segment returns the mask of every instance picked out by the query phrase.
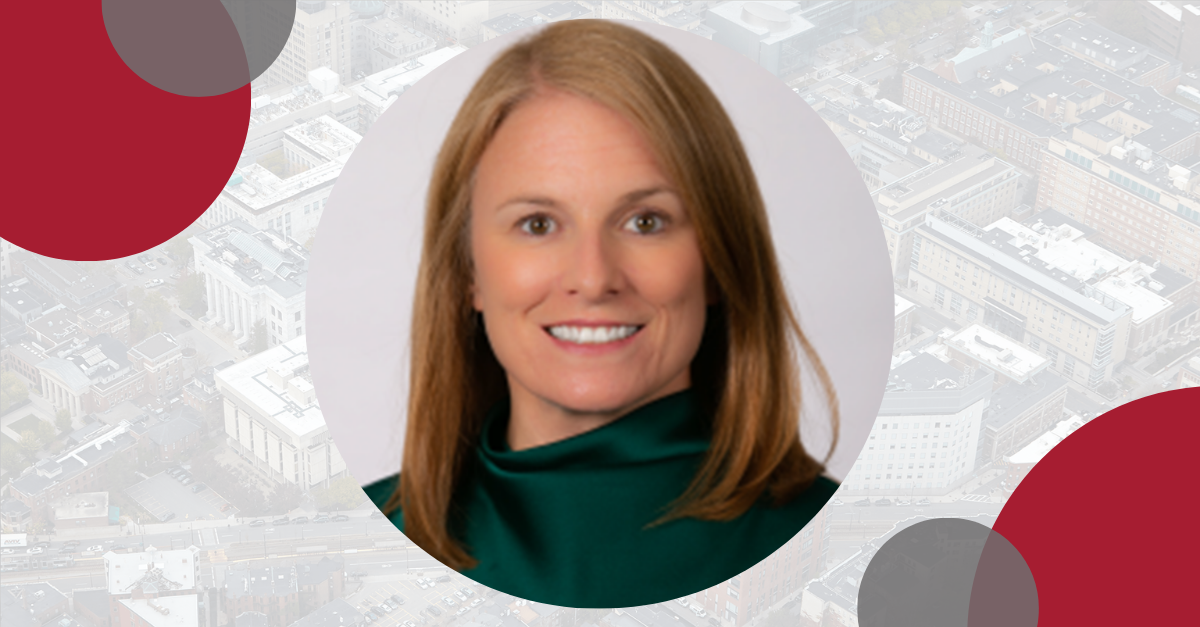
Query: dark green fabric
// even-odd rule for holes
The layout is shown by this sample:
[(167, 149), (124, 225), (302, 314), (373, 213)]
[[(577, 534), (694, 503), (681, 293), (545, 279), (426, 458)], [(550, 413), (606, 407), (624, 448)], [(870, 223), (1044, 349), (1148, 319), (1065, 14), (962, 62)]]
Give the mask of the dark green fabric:
[[(571, 607), (624, 607), (649, 604), (692, 594), (747, 570), (787, 542), (813, 518), (839, 486), (823, 476), (804, 493), (783, 507), (773, 508), (764, 500), (735, 521), (717, 522), (683, 519), (646, 529), (688, 485), (709, 445), (708, 420), (696, 408), (692, 392), (686, 391), (657, 400), (605, 426), (559, 442), (516, 452), (507, 447), (508, 401), (501, 403), (485, 420), (480, 447), (456, 500), (461, 515), (452, 520), (451, 532), (465, 543), (480, 565), (463, 573), (484, 585), (529, 600)], [(396, 488), (397, 475), (365, 487), (372, 501), (381, 508)], [(389, 518), (403, 532), (402, 513), (396, 511)]]

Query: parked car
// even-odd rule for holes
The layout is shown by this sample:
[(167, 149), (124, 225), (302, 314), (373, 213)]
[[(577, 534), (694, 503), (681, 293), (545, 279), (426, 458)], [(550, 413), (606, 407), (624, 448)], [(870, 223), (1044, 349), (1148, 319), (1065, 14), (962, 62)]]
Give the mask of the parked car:
[(416, 582), (418, 586), (422, 589), (426, 589), (431, 586), (426, 582), (425, 578), (418, 578)]
[(411, 620), (407, 620), (402, 623), (402, 627), (417, 627), (415, 623)]
[(368, 516), (372, 519), (380, 519), (385, 518), (384, 514), (382, 514), (382, 512), (377, 511), (372, 513)]
[(872, 504), (869, 498), (865, 499), (859, 500), (854, 502), (853, 505), (858, 507), (869, 506)]
[(344, 522), (349, 521), (350, 517), (344, 514), (340, 515), (334, 516), (331, 520), (335, 522)]
[(90, 552), (99, 551), (103, 550), (103, 547), (100, 545), (91, 545), (93, 546), (89, 546), (86, 550)]
[(374, 622), (375, 618), (369, 613), (365, 613), (363, 614), (364, 618), (364, 622), (368, 624), (370, 624)]
[(877, 54), (873, 59), (874, 63), (882, 60), (885, 58), (885, 54)]
[(451, 581), (451, 577), (448, 575), (442, 575), (442, 576), (437, 577), (436, 582), (440, 583), (449, 582)]
[(456, 612), (456, 616), (458, 616), (464, 614), (468, 611), (469, 611), (469, 607), (462, 607)]
[(219, 511), (224, 512), (234, 508), (232, 504), (227, 502), (228, 503), (224, 503), (221, 507)]
[(31, 555), (35, 555), (44, 553), (45, 549), (39, 546), (30, 547), (26, 552)]
[(318, 515), (312, 519), (312, 522), (316, 524), (320, 524), (329, 522), (329, 517), (325, 515)]
[(2, 548), (4, 549), (0, 549), (0, 554), (7, 555), (14, 554), (15, 550), (11, 548)]
[(191, 492), (196, 493), (200, 492), (206, 488), (205, 484), (200, 483), (192, 486), (191, 488)]
[(266, 524), (264, 520), (260, 519), (256, 519), (256, 520), (250, 522), (249, 525), (251, 527), (256, 527), (263, 526)]
[(152, 271), (157, 270), (157, 266), (152, 262), (154, 261), (148, 261), (150, 262), (146, 262), (146, 267)]
[(875, 501), (874, 505), (879, 506), (888, 506), (892, 505), (892, 500), (885, 498)]
[(164, 518), (163, 519), (164, 522), (167, 521), (174, 519), (176, 515), (174, 512), (168, 512)]
[(309, 521), (308, 517), (304, 516), (294, 518), (291, 522), (294, 524), (307, 524)]
[[(61, 554), (73, 553), (78, 551), (78, 547), (74, 546), (62, 546), (57, 552)], [(5, 553), (12, 553), (11, 549), (5, 549)]]
[(471, 607), (475, 607), (481, 604), (484, 601), (480, 598), (476, 598), (471, 601)]
[(697, 604), (690, 605), (690, 609), (697, 617), (703, 618), (707, 616), (706, 610), (701, 606)]
[(465, 601), (469, 598), (459, 590), (454, 590), (453, 592), (456, 597), (460, 600)]
[(155, 259), (159, 265), (165, 266), (164, 267), (168, 265), (167, 261), (160, 257)]
[(64, 545), (69, 546), (79, 546), (82, 542), (78, 540), (71, 540), (66, 542), (65, 541)]
[(393, 609), (389, 604), (385, 602), (381, 602), (376, 608), (384, 613), (390, 613)]
[(718, 627), (722, 626), (720, 620), (715, 617), (708, 617), (707, 621), (708, 621), (710, 625), (713, 625), (713, 627)]
[(145, 270), (142, 267), (138, 266), (133, 268), (139, 275), (144, 274)]
[(281, 526), (288, 525), (291, 521), (286, 517), (284, 518), (277, 519), (270, 523), (274, 526)]
[(473, 590), (472, 590), (468, 587), (462, 587), (460, 589), (466, 597), (470, 597), (474, 595), (475, 594)]
[(426, 608), (433, 616), (440, 616), (442, 612), (435, 606), (431, 605)]
[(189, 476), (186, 476), (181, 479), (180, 478), (180, 483), (185, 486), (189, 485), (189, 484), (193, 483), (193, 479)]
[(191, 321), (186, 319), (181, 318), (179, 322), (181, 326), (190, 328), (192, 325)]
[(406, 602), (404, 598), (397, 594), (393, 594), (389, 599), (397, 605), (402, 605)]
[(457, 606), (457, 602), (452, 598), (448, 596), (443, 596), (441, 600), (446, 605), (451, 608)]
[(115, 544), (108, 549), (111, 551), (124, 551), (126, 547), (122, 544)]

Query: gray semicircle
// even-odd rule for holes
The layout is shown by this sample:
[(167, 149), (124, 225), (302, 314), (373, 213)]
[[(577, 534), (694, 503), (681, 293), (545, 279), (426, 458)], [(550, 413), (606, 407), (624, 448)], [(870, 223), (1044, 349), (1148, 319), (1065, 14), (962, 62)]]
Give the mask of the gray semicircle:
[(975, 521), (953, 518), (940, 518), (920, 522), (898, 532), (879, 548), (868, 565), (859, 588), (857, 611), (859, 626), (865, 627), (989, 627), (994, 624), (1015, 627), (1035, 627), (1037, 620), (1037, 597), (1032, 575), (1022, 557), (1002, 535)]

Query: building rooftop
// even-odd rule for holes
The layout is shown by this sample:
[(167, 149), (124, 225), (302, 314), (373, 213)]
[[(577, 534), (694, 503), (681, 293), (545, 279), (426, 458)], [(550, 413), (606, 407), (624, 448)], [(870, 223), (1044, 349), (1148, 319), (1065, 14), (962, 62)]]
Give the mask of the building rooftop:
[(916, 305), (910, 301), (897, 294), (894, 296), (895, 310), (895, 317), (898, 317), (902, 314), (908, 311), (915, 310)]
[(162, 596), (154, 598), (122, 599), (118, 601), (127, 608), (140, 619), (142, 623), (151, 627), (198, 627), (199, 616), (198, 609), (199, 596), (195, 594), (174, 596)]
[[(195, 578), (198, 569), (199, 549), (194, 546), (177, 550), (161, 550), (149, 545), (145, 551), (120, 554), (108, 551), (103, 557), (109, 595), (127, 595), (140, 585), (143, 591), (167, 591), (194, 590), (198, 584)], [(193, 595), (193, 607), (196, 600)]]
[(1121, 267), (1122, 258), (1082, 238), (1082, 233), (1065, 224), (1055, 228), (1036, 223), (1031, 228), (1004, 217), (985, 229), (980, 229), (931, 214), (926, 214), (926, 222), (916, 230), (920, 234), (952, 242), (955, 247), (989, 268), (994, 274), (1011, 283), (1022, 285), (1024, 289), (1040, 293), (1081, 317), (1103, 324), (1111, 323), (1128, 313), (1128, 306), (1097, 295), (1083, 279), (1092, 280)]
[(1160, 295), (1165, 286), (1152, 278), (1155, 273), (1155, 268), (1140, 262), (1136, 262), (1118, 273), (1108, 276), (1094, 284), (1096, 290), (1130, 306), (1132, 310), (1132, 321), (1138, 325), (1171, 308), (1172, 301)]
[(1045, 370), (1034, 375), (1027, 381), (1023, 383), (1012, 381), (992, 392), (988, 407), (983, 417), (983, 426), (998, 430), (1002, 429), (1032, 407), (1066, 388), (1067, 382), (1050, 370)]
[(1005, 459), (1011, 463), (1034, 465), (1042, 459), (1051, 449), (1084, 424), (1083, 420), (1076, 415), (1070, 418), (1059, 422), (1049, 431), (1043, 434), (1020, 450)]
[(263, 416), (270, 417), (275, 425), (287, 429), (290, 437), (301, 437), (325, 429), (325, 421), (311, 389), (311, 378), (308, 368), (308, 359), (305, 335), (252, 356), (217, 373), (215, 379), (226, 395), (233, 394), (252, 406)]
[(269, 627), (269, 619), (267, 615), (261, 612), (253, 611), (239, 613), (235, 618), (233, 623), (234, 627)]
[(754, 35), (764, 44), (769, 45), (792, 38), (817, 28), (814, 24), (800, 16), (801, 3), (788, 1), (768, 0), (751, 1), (733, 0), (709, 8), (709, 13), (717, 15)]
[(298, 593), (298, 585), (295, 567), (268, 567), (264, 568), (230, 569), (227, 574), (225, 587), (227, 596), (236, 598), (244, 596), (261, 597), (272, 597), (285, 596)]
[(977, 373), (971, 377), (930, 354), (922, 352), (894, 367), (889, 375), (887, 387), (878, 415), (916, 415), (953, 414), (985, 398), (991, 387), (993, 376), (990, 372)]
[(57, 304), (56, 300), (27, 278), (20, 276), (13, 276), (0, 285), (0, 298), (3, 302), (4, 306), (23, 318), (27, 315), (40, 310), (44, 312)]
[(364, 622), (363, 615), (352, 605), (344, 599), (337, 598), (293, 623), (288, 627), (353, 627)]
[(982, 365), (1018, 383), (1024, 383), (1036, 374), (1046, 369), (1050, 363), (1048, 359), (1025, 347), (1021, 344), (980, 324), (972, 324), (956, 334), (947, 342), (950, 347)]
[(128, 317), (129, 313), (123, 306), (119, 305), (116, 301), (111, 300), (99, 304), (93, 309), (81, 311), (79, 315), (82, 326), (89, 327), (93, 329), (97, 329), (123, 317)]
[(83, 518), (108, 517), (109, 510), (109, 492), (91, 492), (73, 494), (66, 496), (52, 504), (55, 520)]
[(48, 291), (49, 295), (65, 302), (70, 309), (90, 305), (112, 294), (117, 289), (117, 283), (106, 275), (93, 273), (89, 274), (80, 262), (64, 260), (40, 256), (28, 251), (19, 251), (12, 254), (12, 263), (14, 267), (23, 264), (24, 274), (41, 287)]
[(106, 589), (102, 589), (81, 590), (77, 589), (72, 593), (73, 603), (77, 611), (82, 608), (85, 608), (97, 617), (102, 617), (107, 616), (110, 610), (109, 599), (109, 594)]
[(296, 569), (300, 587), (315, 585), (320, 583), (328, 579), (335, 573), (344, 569), (344, 564), (340, 561), (331, 559), (327, 556), (316, 562), (297, 564)]
[(183, 439), (200, 430), (202, 425), (188, 417), (180, 416), (148, 428), (145, 435), (154, 443), (161, 447), (168, 446)]
[(159, 332), (145, 339), (130, 350), (135, 356), (143, 358), (149, 361), (155, 361), (180, 348), (179, 345), (171, 334), (164, 332)]
[(227, 267), (249, 286), (263, 286), (286, 298), (303, 293), (306, 287), (309, 252), (293, 240), (286, 241), (274, 231), (259, 231), (240, 220), (234, 220), (195, 236), (191, 240), (196, 249), (196, 253), (205, 255), (214, 263)]
[(314, 164), (304, 171), (282, 178), (259, 163), (243, 160), (221, 193), (221, 198), (253, 214), (260, 214), (280, 205), (293, 201), (315, 189), (333, 185), (354, 148), (362, 139), (361, 135), (341, 124), (328, 115), (322, 115), (314, 119), (294, 124), (283, 131), (283, 142), (290, 148), (305, 155), (306, 159)]
[(367, 76), (364, 80), (350, 88), (360, 97), (361, 102), (382, 111), (391, 105), (399, 95), (433, 70), (453, 57), (465, 52), (466, 48), (459, 44), (438, 49), (408, 62), (391, 67)]

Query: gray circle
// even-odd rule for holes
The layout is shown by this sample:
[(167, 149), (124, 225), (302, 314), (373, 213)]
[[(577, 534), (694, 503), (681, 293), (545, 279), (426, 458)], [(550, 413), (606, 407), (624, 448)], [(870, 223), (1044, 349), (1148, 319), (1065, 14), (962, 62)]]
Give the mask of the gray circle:
[(278, 56), (289, 38), (295, 18), (296, 6), (294, 0), (198, 0), (190, 1), (134, 0), (102, 0), (102, 11), (106, 31), (115, 50), (129, 68), (145, 81), (165, 91), (182, 96), (201, 97), (217, 95), (240, 89), (262, 73)]
[(941, 518), (921, 522), (900, 531), (884, 543), (870, 561), (859, 588), (857, 614), (860, 627), (1000, 627), (1036, 627), (1039, 601), (1031, 570), (1014, 546), (1002, 535), (977, 522), (952, 518)]

